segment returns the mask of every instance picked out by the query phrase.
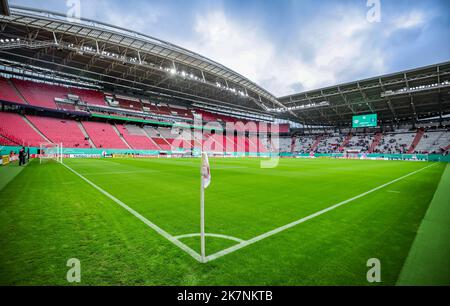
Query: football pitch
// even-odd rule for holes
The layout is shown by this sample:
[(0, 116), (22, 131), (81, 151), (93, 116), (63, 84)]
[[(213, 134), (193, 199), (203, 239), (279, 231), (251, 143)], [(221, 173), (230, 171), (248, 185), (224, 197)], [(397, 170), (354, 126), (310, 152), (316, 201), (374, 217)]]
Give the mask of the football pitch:
[(0, 191), (0, 285), (69, 285), (66, 279), (68, 258), (78, 258), (81, 263), (81, 285), (370, 285), (366, 280), (367, 262), (370, 258), (379, 258), (382, 268), (382, 285), (395, 285), (446, 166), (444, 163), (315, 159), (281, 159), (277, 167), (270, 169), (260, 168), (260, 159), (210, 159), (212, 183), (205, 193), (207, 263), (199, 262), (200, 244), (200, 159), (66, 159), (63, 165), (53, 162), (42, 164), (35, 160), (21, 170), (14, 165), (0, 169), (0, 174), (4, 179), (14, 174)]

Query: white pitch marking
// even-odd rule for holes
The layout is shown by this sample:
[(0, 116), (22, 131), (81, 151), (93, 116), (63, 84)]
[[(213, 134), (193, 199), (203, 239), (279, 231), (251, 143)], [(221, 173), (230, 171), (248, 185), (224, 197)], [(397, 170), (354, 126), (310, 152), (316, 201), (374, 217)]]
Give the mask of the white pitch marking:
[(86, 182), (106, 196), (121, 206), (128, 211), (137, 218), (154, 230), (159, 234), (187, 253), (195, 259), (200, 262), (203, 260), (199, 254), (183, 243), (156, 225), (128, 206), (124, 203), (107, 192), (71, 168), (65, 164), (61, 164)]
[(82, 175), (90, 176), (97, 175), (103, 175), (126, 174), (145, 173), (150, 173), (159, 172), (155, 170), (136, 170), (134, 171), (117, 171), (105, 172), (101, 172), (83, 173)]
[(307, 221), (339, 207), (374, 192), (383, 188), (406, 178), (424, 170), (433, 166), (438, 163), (433, 163), (433, 164), (420, 169), (389, 182), (356, 196), (346, 200), (310, 215), (293, 222), (270, 231), (250, 239), (239, 244), (223, 250), (211, 255), (207, 256), (205, 262), (209, 262), (236, 251), (247, 246), (269, 237), (279, 233), (285, 230)]
[[(212, 237), (225, 239), (235, 241), (239, 243), (245, 242), (244, 240), (231, 236), (218, 234), (206, 233), (205, 232), (205, 236), (208, 237)], [(194, 237), (198, 237), (202, 234), (198, 233), (194, 233), (192, 234), (180, 235), (173, 238), (180, 239)]]

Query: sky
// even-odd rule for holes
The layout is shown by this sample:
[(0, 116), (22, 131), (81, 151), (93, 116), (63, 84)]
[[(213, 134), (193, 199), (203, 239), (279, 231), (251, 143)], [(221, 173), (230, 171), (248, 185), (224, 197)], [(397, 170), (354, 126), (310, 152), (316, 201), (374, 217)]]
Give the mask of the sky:
[(172, 43), (193, 51), (222, 64), (246, 77), (278, 97), (305, 91), (438, 63), (450, 60), (450, 0), (229, 0), (9, 0), (10, 4), (44, 9), (66, 14), (75, 3), (80, 2), (80, 17), (97, 20), (143, 33)]

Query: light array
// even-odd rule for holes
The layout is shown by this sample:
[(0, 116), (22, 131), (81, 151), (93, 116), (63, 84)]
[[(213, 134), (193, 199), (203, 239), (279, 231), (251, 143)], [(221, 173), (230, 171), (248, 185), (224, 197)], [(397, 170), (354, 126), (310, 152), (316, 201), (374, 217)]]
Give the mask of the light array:
[(416, 92), (429, 90), (433, 89), (446, 87), (450, 86), (450, 82), (447, 80), (441, 83), (435, 83), (426, 85), (422, 85), (413, 87), (406, 87), (398, 90), (392, 91), (394, 90), (389, 90), (385, 92), (381, 93), (381, 97), (386, 97), (390, 96), (399, 95)]
[(0, 43), (9, 43), (20, 42), (20, 38), (15, 38), (17, 39), (0, 39)]
[(273, 109), (267, 108), (267, 111), (271, 112), (282, 113), (288, 112), (291, 111), (308, 109), (317, 108), (327, 106), (331, 104), (327, 101), (321, 101), (323, 102), (304, 104), (296, 106), (280, 108), (275, 108)]

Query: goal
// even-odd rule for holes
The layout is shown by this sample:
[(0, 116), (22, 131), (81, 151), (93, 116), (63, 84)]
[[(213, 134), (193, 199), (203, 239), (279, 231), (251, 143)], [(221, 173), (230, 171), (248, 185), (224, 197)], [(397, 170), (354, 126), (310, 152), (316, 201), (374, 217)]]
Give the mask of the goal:
[(51, 143), (41, 143), (40, 145), (40, 149), (39, 153), (40, 165), (44, 162), (53, 160), (54, 161), (61, 163), (63, 162), (62, 146), (62, 142), (61, 144)]

